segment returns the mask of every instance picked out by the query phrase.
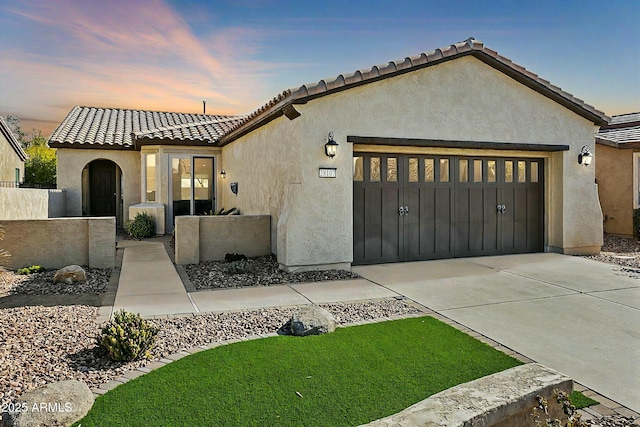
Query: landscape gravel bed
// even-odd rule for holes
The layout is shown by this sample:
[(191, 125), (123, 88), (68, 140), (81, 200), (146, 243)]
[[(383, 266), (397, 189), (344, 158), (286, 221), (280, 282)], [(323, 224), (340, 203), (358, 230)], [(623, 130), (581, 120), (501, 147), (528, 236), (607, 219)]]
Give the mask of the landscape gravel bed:
[[(287, 322), (296, 308), (290, 307), (234, 312), (206, 314), (152, 320), (161, 329), (152, 352), (152, 360), (123, 363), (110, 362), (104, 351), (96, 347), (96, 339), (102, 326), (96, 322), (98, 311), (97, 307), (81, 306), (59, 306), (53, 307), (32, 306), (0, 310), (0, 372), (0, 404), (5, 405), (24, 392), (48, 383), (71, 379), (83, 380), (92, 388), (148, 363), (192, 347), (231, 339), (275, 332)], [(419, 312), (417, 308), (400, 300), (380, 300), (371, 302), (353, 303), (323, 304), (322, 306), (334, 314), (338, 323), (343, 325), (348, 323)]]
[(234, 273), (231, 269), (238, 264), (219, 261), (202, 262), (199, 264), (185, 265), (185, 272), (196, 289), (233, 288), (259, 286), (268, 286), (288, 283), (315, 282), (331, 280), (340, 280), (358, 278), (357, 274), (343, 270), (327, 270), (317, 271), (287, 272), (280, 270), (275, 255), (247, 259), (239, 263), (246, 263), (247, 273)]
[(0, 295), (6, 294), (35, 295), (60, 294), (71, 294), (71, 295), (88, 293), (99, 294), (106, 292), (108, 286), (111, 273), (111, 269), (104, 269), (90, 268), (83, 266), (87, 278), (86, 282), (79, 282), (71, 284), (61, 283), (53, 284), (53, 278), (57, 270), (53, 269), (44, 270), (44, 271), (27, 275), (20, 275), (10, 272), (4, 274), (0, 280)]
[(591, 259), (630, 268), (640, 269), (640, 240), (633, 238), (628, 238), (604, 234), (602, 250), (599, 255), (586, 256), (585, 258)]

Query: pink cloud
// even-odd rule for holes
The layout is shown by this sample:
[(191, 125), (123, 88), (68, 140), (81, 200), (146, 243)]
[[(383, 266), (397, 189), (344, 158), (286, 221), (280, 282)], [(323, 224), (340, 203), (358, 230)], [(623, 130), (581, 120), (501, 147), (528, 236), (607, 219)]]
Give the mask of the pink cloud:
[(195, 36), (188, 24), (162, 0), (91, 2), (74, 0), (62, 2), (43, 2), (36, 5), (14, 7), (10, 12), (31, 22), (37, 39), (50, 47), (46, 51), (16, 47), (3, 51), (3, 66), (0, 70), (0, 77), (16, 83), (9, 90), (3, 103), (11, 102), (30, 116), (37, 114), (44, 119), (63, 119), (59, 110), (47, 106), (61, 104), (71, 106), (75, 104), (184, 111), (201, 111), (201, 100), (208, 100), (208, 112), (231, 113), (244, 113), (256, 108), (263, 99), (255, 99), (257, 93), (266, 93), (259, 76), (272, 71), (275, 65), (253, 60), (260, 49), (256, 30), (237, 28), (212, 34), (202, 40)]

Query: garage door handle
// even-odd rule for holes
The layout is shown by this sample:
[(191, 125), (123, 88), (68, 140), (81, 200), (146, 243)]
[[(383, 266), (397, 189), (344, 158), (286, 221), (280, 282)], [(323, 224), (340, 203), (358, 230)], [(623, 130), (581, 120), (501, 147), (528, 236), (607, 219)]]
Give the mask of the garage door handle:
[(400, 206), (399, 209), (399, 214), (400, 216), (404, 216), (406, 213), (405, 208), (404, 206)]
[(500, 213), (505, 213), (506, 211), (506, 206), (504, 205), (497, 205), (497, 211)]

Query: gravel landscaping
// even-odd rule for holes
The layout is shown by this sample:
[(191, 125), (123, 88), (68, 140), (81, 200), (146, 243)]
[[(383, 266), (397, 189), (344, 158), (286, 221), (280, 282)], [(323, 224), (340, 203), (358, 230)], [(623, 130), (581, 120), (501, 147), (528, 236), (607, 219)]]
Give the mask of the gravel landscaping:
[(633, 238), (628, 238), (604, 234), (602, 250), (600, 254), (584, 257), (586, 258), (617, 265), (625, 267), (640, 269), (640, 240)]
[(102, 269), (90, 268), (83, 266), (87, 278), (86, 282), (80, 282), (71, 284), (61, 283), (53, 284), (53, 278), (57, 270), (51, 269), (40, 272), (27, 275), (20, 275), (10, 272), (2, 276), (0, 280), (0, 296), (5, 295), (33, 295), (66, 294), (73, 295), (89, 293), (96, 294), (101, 294), (106, 292), (111, 274), (111, 269)]
[[(340, 280), (358, 278), (357, 274), (343, 270), (335, 270), (292, 272), (287, 272), (280, 270), (275, 256), (263, 256), (233, 263), (229, 263), (222, 261), (203, 262), (197, 265), (193, 264), (185, 266), (185, 270), (189, 279), (197, 290), (221, 288), (231, 288), (276, 285), (286, 283), (315, 282), (331, 280)], [(238, 265), (249, 270), (245, 273), (237, 273), (233, 268)]]

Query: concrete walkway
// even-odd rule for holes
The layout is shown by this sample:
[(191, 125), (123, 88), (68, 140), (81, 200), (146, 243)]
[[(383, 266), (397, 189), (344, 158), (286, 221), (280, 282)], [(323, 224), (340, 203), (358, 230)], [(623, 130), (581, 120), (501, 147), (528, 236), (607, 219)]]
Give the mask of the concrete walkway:
[(160, 314), (167, 314), (197, 312), (197, 308), (192, 302), (166, 251), (162, 242), (123, 240), (118, 242), (118, 248), (124, 248), (124, 252), (118, 287), (112, 312), (123, 309), (145, 316)]
[(531, 359), (564, 373), (580, 383), (635, 411), (640, 411), (640, 275), (615, 266), (585, 259), (548, 253), (404, 263), (354, 267), (354, 271), (364, 278), (356, 280), (283, 285), (279, 286), (187, 292), (161, 242), (121, 241), (118, 246), (125, 249), (121, 273), (113, 311), (122, 308), (148, 316), (211, 312), (397, 297), (406, 297), (502, 344)]

